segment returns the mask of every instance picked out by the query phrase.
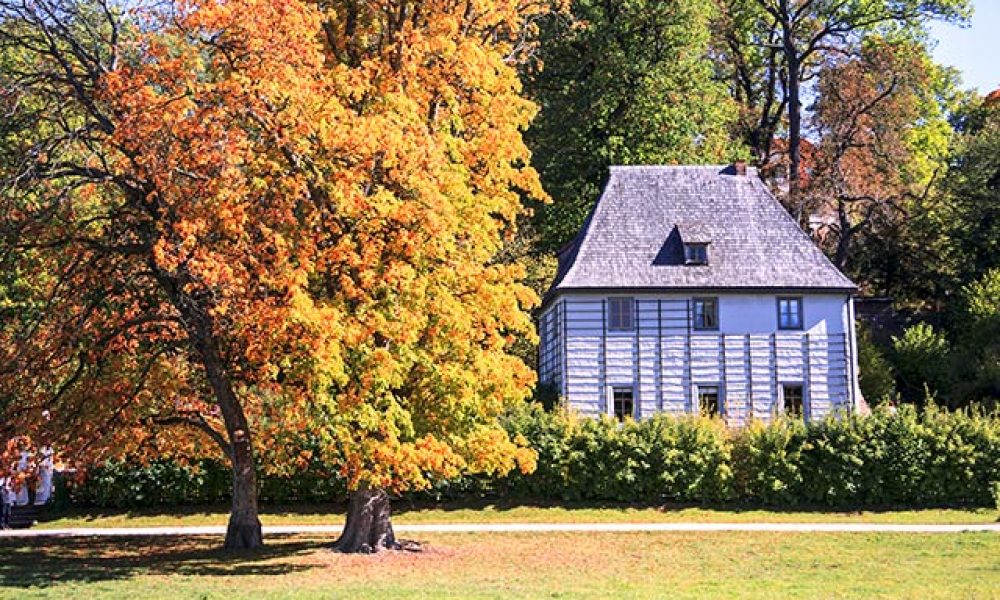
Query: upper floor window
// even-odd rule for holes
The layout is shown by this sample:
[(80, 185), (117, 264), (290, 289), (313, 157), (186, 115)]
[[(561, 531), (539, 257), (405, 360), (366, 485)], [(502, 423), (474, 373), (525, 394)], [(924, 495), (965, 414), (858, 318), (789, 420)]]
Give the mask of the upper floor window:
[(707, 243), (685, 243), (684, 248), (686, 265), (708, 265), (708, 258)]
[(784, 329), (795, 330), (803, 328), (803, 318), (802, 297), (780, 297), (777, 299), (778, 319), (778, 325), (779, 329)]
[(694, 298), (692, 302), (693, 322), (693, 328), (696, 330), (717, 330), (719, 327), (718, 312), (718, 302), (717, 298)]
[(620, 298), (609, 298), (608, 303), (608, 331), (632, 331), (635, 327), (634, 309), (635, 303), (633, 298), (622, 297)]

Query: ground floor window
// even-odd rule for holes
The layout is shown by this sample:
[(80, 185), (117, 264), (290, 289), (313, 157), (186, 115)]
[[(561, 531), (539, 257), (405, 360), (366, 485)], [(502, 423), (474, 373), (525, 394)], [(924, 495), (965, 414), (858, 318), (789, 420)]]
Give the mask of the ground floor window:
[(634, 408), (635, 408), (633, 390), (631, 387), (614, 387), (612, 390), (614, 414), (618, 421), (624, 421), (626, 417), (635, 417)]
[(697, 388), (700, 414), (712, 417), (720, 415), (720, 398), (718, 386), (710, 385), (698, 385)]
[(782, 385), (782, 394), (784, 409), (786, 414), (797, 417), (802, 417), (804, 414), (804, 392), (802, 384), (793, 384), (787, 383)]

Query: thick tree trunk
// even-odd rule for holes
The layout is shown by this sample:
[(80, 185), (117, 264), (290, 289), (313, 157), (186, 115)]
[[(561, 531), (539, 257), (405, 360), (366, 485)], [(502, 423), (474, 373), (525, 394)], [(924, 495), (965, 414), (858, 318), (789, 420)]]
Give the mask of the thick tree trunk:
[(263, 546), (262, 528), (258, 516), (257, 485), (251, 434), (243, 407), (235, 392), (214, 332), (214, 324), (207, 308), (199, 304), (189, 295), (183, 292), (183, 286), (176, 278), (159, 269), (155, 263), (150, 263), (151, 267), (176, 308), (183, 317), (188, 336), (205, 369), (207, 379), (222, 415), (226, 430), (226, 438), (213, 436), (229, 459), (232, 467), (233, 489), (231, 512), (224, 547), (228, 550), (249, 550)]
[(225, 550), (249, 550), (263, 546), (262, 526), (258, 516), (258, 502), (256, 480), (252, 451), (248, 439), (241, 443), (233, 443), (232, 469), (233, 475), (233, 492), (231, 510), (224, 545)]
[(385, 549), (402, 549), (401, 544), (396, 540), (391, 523), (390, 502), (389, 495), (383, 490), (362, 489), (351, 493), (349, 503), (345, 526), (340, 538), (333, 545), (333, 549), (346, 553), (375, 553)]

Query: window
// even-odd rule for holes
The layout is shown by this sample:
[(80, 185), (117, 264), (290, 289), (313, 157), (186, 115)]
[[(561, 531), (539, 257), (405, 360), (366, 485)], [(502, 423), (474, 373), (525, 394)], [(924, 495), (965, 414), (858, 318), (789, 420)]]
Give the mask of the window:
[(777, 298), (778, 318), (778, 325), (779, 329), (803, 329), (803, 321), (802, 298), (798, 297)]
[(699, 385), (697, 388), (700, 414), (712, 417), (720, 415), (719, 390), (718, 386), (703, 386)]
[(692, 302), (693, 320), (693, 328), (696, 330), (717, 330), (719, 327), (718, 314), (718, 303), (717, 298), (694, 298)]
[(707, 248), (708, 244), (704, 243), (687, 243), (685, 246), (685, 264), (690, 265), (704, 265), (708, 264), (708, 259)]
[(610, 298), (608, 301), (608, 327), (609, 331), (632, 331), (634, 328), (634, 298)]
[(800, 384), (782, 384), (782, 393), (784, 408), (785, 412), (791, 416), (800, 417), (804, 415), (803, 411), (804, 407), (803, 398), (804, 400), (803, 386)]
[(634, 401), (632, 388), (628, 387), (616, 387), (612, 389), (614, 415), (619, 422), (624, 421), (626, 417), (634, 417)]

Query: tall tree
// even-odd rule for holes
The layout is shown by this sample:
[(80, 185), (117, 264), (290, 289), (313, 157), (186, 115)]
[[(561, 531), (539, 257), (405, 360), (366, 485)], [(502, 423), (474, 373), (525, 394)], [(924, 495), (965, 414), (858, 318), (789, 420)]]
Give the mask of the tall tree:
[(955, 293), (976, 281), (990, 270), (1000, 267), (1000, 91), (995, 91), (984, 98), (974, 97), (957, 113), (956, 124), (959, 134), (941, 201), (935, 207), (935, 211), (928, 223), (929, 233), (936, 236), (935, 244), (942, 250), (936, 276), (948, 283), (948, 291)]
[(710, 20), (714, 10), (712, 0), (631, 0), (608, 2), (601, 0), (573, 0), (568, 12), (556, 13), (541, 21), (537, 59), (525, 73), (527, 95), (537, 102), (541, 111), (527, 135), (534, 162), (554, 203), (537, 209), (541, 248), (548, 251), (565, 243), (577, 233), (599, 192), (609, 165), (617, 164), (722, 162), (740, 154), (731, 142), (729, 129), (735, 118), (735, 106), (722, 86), (713, 80), (713, 64), (707, 59)]
[[(936, 66), (921, 45), (906, 41), (891, 42), (881, 39), (868, 39), (857, 56), (832, 61), (820, 71), (816, 102), (812, 109), (812, 125), (815, 135), (811, 174), (800, 191), (811, 214), (819, 218), (818, 237), (828, 245), (835, 264), (845, 270), (852, 256), (856, 239), (862, 236), (878, 237), (903, 223), (925, 200), (945, 172), (952, 130), (946, 119), (948, 106), (955, 93), (950, 71)], [(857, 273), (863, 283), (866, 273)]]
[(974, 93), (958, 94), (954, 107), (949, 103), (949, 120), (952, 126), (946, 169), (941, 171), (934, 186), (926, 197), (906, 204), (905, 219), (856, 238), (852, 271), (864, 275), (864, 280), (872, 292), (891, 296), (901, 305), (913, 310), (935, 312), (954, 331), (961, 330), (965, 318), (955, 313), (964, 288), (981, 278), (987, 271), (1000, 265), (997, 259), (1000, 236), (1000, 168), (997, 158), (1000, 154), (1000, 111), (996, 105)]
[[(748, 110), (756, 113), (748, 137), (760, 162), (769, 161), (771, 140), (777, 129), (775, 106), (786, 108), (787, 156), (790, 203), (801, 221), (804, 206), (798, 190), (801, 171), (804, 100), (806, 93), (802, 86), (814, 79), (825, 55), (842, 55), (858, 50), (861, 40), (872, 34), (920, 37), (928, 19), (965, 20), (972, 10), (969, 0), (738, 0), (723, 4), (724, 18), (719, 22), (723, 44), (735, 67), (730, 73), (737, 96), (743, 98)], [(755, 86), (745, 83), (755, 79), (768, 84)]]
[(509, 440), (495, 419), (507, 403), (524, 398), (533, 382), (532, 371), (507, 351), (517, 335), (531, 335), (527, 309), (537, 298), (518, 282), (519, 267), (492, 263), (522, 210), (519, 194), (543, 195), (520, 135), (535, 111), (519, 94), (516, 69), (527, 20), (544, 7), (512, 0), (467, 3), (399, 0), (369, 3), (232, 0), (141, 5), (126, 20), (107, 2), (0, 0), (0, 50), (19, 53), (14, 65), (0, 73), (6, 109), (17, 117), (0, 124), (14, 150), (0, 173), (3, 253), (21, 270), (41, 308), (21, 326), (0, 330), (0, 395), (9, 401), (2, 426), (8, 431), (44, 431), (74, 461), (214, 442), (233, 466), (233, 503), (225, 546), (244, 549), (262, 544), (255, 476), (255, 451), (312, 429), (342, 466), (353, 496), (341, 550), (356, 551), (395, 545), (388, 513), (388, 493), (426, 485), (435, 474), (531, 467), (532, 453)]

